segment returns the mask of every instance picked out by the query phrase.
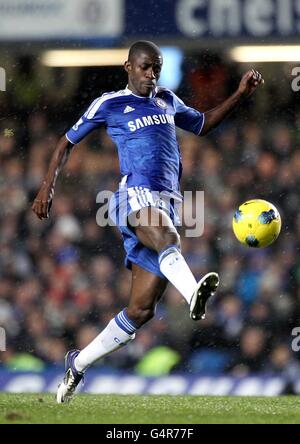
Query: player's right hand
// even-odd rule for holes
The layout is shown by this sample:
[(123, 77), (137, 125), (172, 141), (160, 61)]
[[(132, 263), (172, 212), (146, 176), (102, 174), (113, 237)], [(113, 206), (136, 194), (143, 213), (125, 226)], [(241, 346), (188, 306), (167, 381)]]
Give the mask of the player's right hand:
[(52, 203), (54, 192), (53, 188), (42, 187), (38, 193), (32, 205), (32, 209), (39, 219), (45, 219), (49, 217), (49, 214)]

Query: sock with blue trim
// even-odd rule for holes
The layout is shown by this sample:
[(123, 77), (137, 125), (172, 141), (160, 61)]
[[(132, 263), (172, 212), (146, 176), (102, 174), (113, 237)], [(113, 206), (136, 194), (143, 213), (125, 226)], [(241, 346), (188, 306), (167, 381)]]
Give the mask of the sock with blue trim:
[(111, 320), (107, 326), (91, 343), (81, 351), (75, 359), (74, 364), (77, 371), (83, 372), (96, 361), (115, 351), (135, 338), (135, 332), (137, 328), (134, 322), (129, 319), (126, 312), (126, 309), (124, 309)]
[(181, 253), (176, 245), (170, 245), (165, 248), (159, 253), (159, 265), (161, 271), (166, 277), (184, 297), (188, 304), (190, 304), (191, 299), (197, 284), (197, 282), (185, 260)]

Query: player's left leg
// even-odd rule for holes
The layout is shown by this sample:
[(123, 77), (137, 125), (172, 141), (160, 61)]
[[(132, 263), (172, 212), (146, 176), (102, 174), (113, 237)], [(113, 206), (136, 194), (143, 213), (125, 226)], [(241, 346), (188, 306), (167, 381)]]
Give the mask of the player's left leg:
[(190, 307), (190, 317), (194, 320), (205, 319), (206, 304), (208, 300), (215, 292), (219, 284), (219, 277), (217, 273), (213, 272), (208, 272), (198, 283), (196, 280), (180, 250), (180, 239), (172, 220), (165, 212), (158, 208), (154, 207), (144, 207), (139, 210), (139, 217), (140, 225), (136, 227), (135, 232), (139, 240), (144, 246), (157, 252), (160, 272), (173, 284), (186, 300)]
[(123, 310), (110, 321), (105, 329), (86, 347), (82, 351), (76, 350), (69, 351), (66, 356), (66, 373), (64, 379), (58, 388), (57, 395), (57, 402), (61, 403), (70, 401), (74, 394), (76, 388), (83, 377), (85, 370), (98, 360), (122, 347), (135, 338), (135, 331), (153, 317), (155, 310), (155, 306), (162, 295), (167, 285), (167, 280), (161, 278), (145, 270), (136, 264), (132, 264), (132, 282), (130, 299), (128, 307)]

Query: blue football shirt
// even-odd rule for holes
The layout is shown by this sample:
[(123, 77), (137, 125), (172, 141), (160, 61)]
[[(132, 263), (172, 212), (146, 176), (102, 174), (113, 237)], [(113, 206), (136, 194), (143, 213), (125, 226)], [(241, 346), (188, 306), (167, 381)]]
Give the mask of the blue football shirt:
[(106, 93), (94, 100), (83, 116), (79, 120), (66, 134), (67, 139), (73, 144), (79, 143), (85, 136), (98, 127), (104, 125), (108, 133), (117, 146), (120, 164), (121, 176), (127, 176), (127, 185), (148, 187), (156, 191), (178, 191), (182, 168), (180, 151), (176, 136), (176, 126), (199, 135), (204, 123), (204, 114), (186, 105), (171, 91), (158, 86), (150, 97), (142, 97), (134, 94), (127, 88), (117, 92)]

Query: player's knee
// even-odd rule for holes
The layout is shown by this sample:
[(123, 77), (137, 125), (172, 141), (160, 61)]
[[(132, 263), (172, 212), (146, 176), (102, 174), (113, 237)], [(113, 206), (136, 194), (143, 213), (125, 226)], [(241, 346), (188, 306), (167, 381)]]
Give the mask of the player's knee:
[(162, 236), (158, 240), (157, 247), (157, 251), (159, 252), (165, 248), (170, 245), (174, 245), (180, 248), (180, 237), (178, 233), (174, 230), (167, 229), (162, 232)]
[(150, 307), (151, 308), (133, 307), (128, 307), (127, 312), (128, 317), (139, 327), (140, 327), (154, 317), (154, 308)]

